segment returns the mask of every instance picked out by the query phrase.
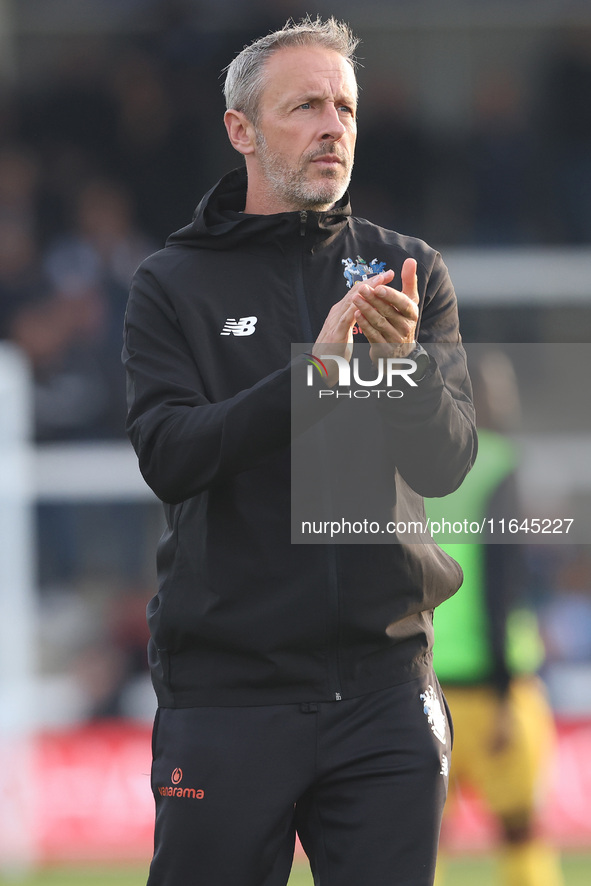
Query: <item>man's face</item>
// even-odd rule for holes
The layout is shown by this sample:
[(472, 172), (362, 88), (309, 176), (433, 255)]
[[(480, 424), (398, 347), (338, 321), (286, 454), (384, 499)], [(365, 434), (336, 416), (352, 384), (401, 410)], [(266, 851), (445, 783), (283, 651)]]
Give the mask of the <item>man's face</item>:
[[(344, 194), (350, 181), (356, 136), (356, 79), (351, 65), (338, 53), (318, 47), (295, 47), (278, 50), (268, 61), (265, 69), (267, 82), (261, 96), (254, 154), (249, 169), (249, 194), (257, 200), (254, 211), (275, 212), (308, 209), (324, 210), (330, 207)], [(264, 201), (265, 208), (261, 208), (260, 200)]]

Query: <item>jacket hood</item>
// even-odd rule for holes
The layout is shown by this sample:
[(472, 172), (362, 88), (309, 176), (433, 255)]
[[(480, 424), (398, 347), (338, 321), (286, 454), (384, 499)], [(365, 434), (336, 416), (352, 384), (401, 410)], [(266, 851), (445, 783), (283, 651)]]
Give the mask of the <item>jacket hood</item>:
[[(266, 215), (244, 214), (243, 209), (246, 201), (247, 179), (246, 167), (240, 167), (228, 173), (202, 198), (195, 211), (192, 223), (171, 234), (165, 246), (181, 245), (223, 250), (232, 248), (238, 244), (243, 245), (249, 238), (257, 238), (272, 231), (279, 235), (298, 229), (302, 222), (302, 213), (297, 211)], [(348, 192), (332, 208), (324, 212), (306, 211), (306, 230), (314, 233), (317, 239), (328, 242), (348, 223), (351, 212)]]

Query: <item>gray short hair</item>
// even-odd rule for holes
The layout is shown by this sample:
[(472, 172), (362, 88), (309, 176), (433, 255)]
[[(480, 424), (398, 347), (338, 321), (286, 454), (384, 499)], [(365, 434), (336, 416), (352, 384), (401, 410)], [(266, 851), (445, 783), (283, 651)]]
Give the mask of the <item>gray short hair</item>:
[(225, 69), (224, 93), (226, 101), (226, 107), (241, 111), (255, 126), (258, 122), (259, 101), (266, 82), (264, 66), (273, 53), (282, 48), (293, 47), (319, 46), (336, 52), (345, 58), (355, 71), (357, 63), (354, 53), (359, 41), (353, 34), (348, 24), (338, 21), (332, 16), (323, 22), (319, 16), (315, 19), (307, 16), (297, 23), (289, 19), (283, 28), (256, 40), (244, 48)]

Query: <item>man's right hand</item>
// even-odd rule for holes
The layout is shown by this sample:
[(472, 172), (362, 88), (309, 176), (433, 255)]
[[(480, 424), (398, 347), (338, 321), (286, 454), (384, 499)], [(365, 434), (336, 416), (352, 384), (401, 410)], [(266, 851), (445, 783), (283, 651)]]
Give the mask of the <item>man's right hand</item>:
[[(312, 350), (313, 355), (317, 357), (330, 353), (350, 360), (353, 348), (353, 328), (355, 324), (355, 315), (358, 309), (353, 300), (360, 286), (368, 286), (372, 288), (390, 283), (395, 275), (394, 270), (387, 270), (364, 281), (356, 283), (344, 297), (332, 307), (318, 336)], [(330, 387), (335, 385), (338, 379), (338, 367), (334, 361), (327, 361), (328, 374), (327, 382)]]

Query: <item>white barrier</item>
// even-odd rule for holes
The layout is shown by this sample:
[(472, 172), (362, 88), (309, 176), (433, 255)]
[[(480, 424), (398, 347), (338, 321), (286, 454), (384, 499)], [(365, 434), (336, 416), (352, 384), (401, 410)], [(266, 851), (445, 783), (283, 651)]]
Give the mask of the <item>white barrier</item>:
[(32, 466), (32, 480), (35, 496), (38, 501), (58, 502), (63, 501), (119, 501), (156, 500), (140, 474), (136, 456), (130, 444), (122, 441), (116, 442), (57, 444), (45, 444), (36, 448)]
[(34, 626), (35, 622), (34, 551), (32, 520), (32, 474), (28, 440), (30, 436), (30, 385), (26, 363), (16, 348), (1, 343), (0, 348), (0, 675), (0, 751), (2, 762), (0, 770), (0, 866), (7, 874), (22, 873), (34, 865), (37, 850), (33, 822), (33, 787), (31, 777), (33, 748), (31, 731), (34, 706), (34, 677), (35, 659)]

